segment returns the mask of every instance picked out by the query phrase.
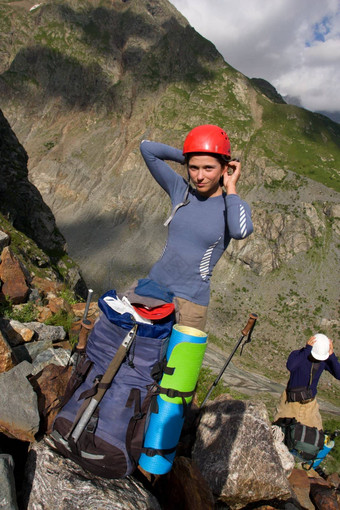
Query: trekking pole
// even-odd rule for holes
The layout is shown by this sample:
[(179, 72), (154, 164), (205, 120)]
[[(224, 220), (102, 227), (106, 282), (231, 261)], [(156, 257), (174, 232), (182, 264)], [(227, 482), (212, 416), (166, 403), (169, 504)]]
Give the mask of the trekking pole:
[[(255, 325), (258, 315), (254, 313), (251, 313), (248, 320), (247, 324), (243, 330), (241, 331), (242, 335), (231, 353), (219, 374), (215, 380), (212, 384), (205, 397), (201, 405), (202, 408), (213, 390), (217, 385), (219, 381), (230, 362), (237, 349), (246, 335), (248, 335), (247, 339), (245, 343), (251, 342), (251, 335)], [(243, 345), (242, 348), (243, 350)]]
[(86, 349), (87, 339), (89, 332), (93, 327), (93, 320), (91, 320), (87, 319), (87, 317), (88, 313), (93, 292), (93, 291), (94, 290), (90, 289), (88, 291), (88, 295), (83, 317), (80, 323), (81, 328), (79, 334), (78, 341), (76, 346), (76, 350), (79, 351)]
[(89, 401), (86, 408), (80, 417), (78, 423), (76, 423), (74, 428), (70, 435), (74, 442), (77, 442), (80, 436), (86, 427), (93, 414), (111, 383), (130, 347), (136, 335), (138, 325), (136, 323), (131, 330), (127, 334), (123, 340), (105, 373), (98, 384), (98, 391)]

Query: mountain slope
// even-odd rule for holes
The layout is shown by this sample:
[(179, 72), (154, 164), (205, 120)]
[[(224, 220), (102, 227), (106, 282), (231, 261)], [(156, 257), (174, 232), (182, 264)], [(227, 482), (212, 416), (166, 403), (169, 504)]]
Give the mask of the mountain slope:
[(134, 279), (145, 275), (162, 250), (166, 235), (162, 224), (170, 209), (168, 199), (147, 173), (138, 149), (141, 139), (148, 138), (181, 147), (185, 134), (197, 124), (210, 123), (223, 125), (231, 138), (233, 156), (241, 159), (243, 166), (240, 193), (252, 205), (255, 233), (244, 242), (233, 242), (216, 269), (213, 281), (209, 331), (230, 346), (239, 333), (249, 312), (259, 312), (258, 341), (240, 361), (254, 369), (271, 371), (285, 378), (284, 359), (289, 349), (302, 345), (310, 331), (321, 329), (335, 337), (340, 328), (336, 302), (339, 298), (336, 270), (339, 253), (339, 200), (340, 126), (321, 115), (317, 115), (292, 105), (275, 103), (253, 86), (252, 82), (225, 62), (214, 46), (195, 31), (167, 0), (87, 1), (81, 0), (45, 2), (31, 12), (32, 2), (1, 2), (1, 48), (0, 81), (1, 107), (29, 156), (29, 175), (56, 216), (57, 224), (67, 241), (70, 253), (79, 263), (88, 283), (100, 293), (110, 288), (124, 289)]

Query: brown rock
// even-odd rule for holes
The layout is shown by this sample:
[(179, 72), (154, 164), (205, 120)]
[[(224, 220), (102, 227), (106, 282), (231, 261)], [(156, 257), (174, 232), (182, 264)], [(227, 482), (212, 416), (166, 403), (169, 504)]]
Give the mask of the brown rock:
[(309, 491), (310, 485), (310, 484), (307, 472), (304, 470), (294, 468), (291, 474), (288, 479), (289, 479), (290, 484), (295, 488), (296, 487), (307, 488)]
[(277, 506), (276, 508), (270, 505), (266, 505), (268, 504), (264, 505), (258, 506), (257, 505), (256, 510), (276, 510)]
[(23, 271), (17, 258), (14, 256), (9, 247), (5, 247), (2, 252), (1, 256), (0, 273), (0, 278), (3, 283), (0, 293), (0, 298), (4, 299), (6, 297), (10, 298), (13, 304), (17, 304), (26, 302), (27, 296), (29, 291)]
[(168, 474), (158, 478), (154, 486), (157, 493), (157, 497), (161, 504), (163, 510), (213, 510), (215, 507), (214, 497), (206, 482), (196, 464), (189, 458), (179, 456), (175, 458), (172, 469)]
[(56, 314), (61, 311), (67, 311), (65, 312), (70, 313), (72, 312), (71, 307), (67, 301), (61, 297), (54, 297), (50, 299), (49, 298), (48, 304), (45, 306), (50, 309), (53, 314)]
[(47, 307), (38, 306), (37, 308), (39, 313), (37, 319), (37, 321), (43, 323), (48, 319), (52, 317), (52, 311)]
[(306, 471), (299, 469), (294, 468), (289, 478), (288, 479), (291, 486), (294, 492), (299, 503), (304, 509), (309, 510), (314, 510), (314, 506), (310, 500), (310, 480)]
[(57, 342), (53, 342), (53, 347), (56, 348), (61, 348), (67, 350), (71, 350), (72, 348), (72, 346), (69, 340), (62, 340), (64, 341)]
[(46, 295), (49, 293), (57, 294), (61, 291), (63, 287), (62, 283), (34, 276), (33, 280), (32, 281), (32, 286), (37, 289), (38, 289), (41, 294)]
[[(82, 319), (84, 314), (86, 303), (77, 303), (73, 305), (72, 306), (72, 310), (75, 316), (78, 318)], [(90, 305), (88, 313), (88, 318), (95, 318), (99, 316), (100, 310), (98, 306), (97, 302), (91, 302)]]
[(6, 372), (13, 368), (16, 364), (16, 361), (14, 355), (10, 346), (6, 339), (0, 331), (0, 373)]
[(319, 480), (314, 479), (314, 482), (311, 481), (310, 492), (310, 498), (314, 505), (317, 510), (338, 510), (340, 509), (335, 492), (335, 491), (328, 486), (323, 483), (319, 483)]
[(331, 487), (336, 488), (334, 489), (340, 488), (340, 478), (339, 474), (335, 473), (331, 474), (332, 475), (327, 476), (327, 482)]
[(18, 321), (12, 320), (6, 325), (6, 334), (10, 344), (13, 346), (19, 345), (24, 343), (29, 342), (33, 339), (35, 332), (24, 325)]
[(38, 396), (38, 409), (40, 417), (40, 427), (39, 432), (43, 434), (49, 434), (55, 417), (59, 410), (58, 405), (65, 392), (66, 387), (72, 371), (72, 366), (65, 367), (56, 365), (52, 363), (45, 367), (37, 374), (28, 378)]

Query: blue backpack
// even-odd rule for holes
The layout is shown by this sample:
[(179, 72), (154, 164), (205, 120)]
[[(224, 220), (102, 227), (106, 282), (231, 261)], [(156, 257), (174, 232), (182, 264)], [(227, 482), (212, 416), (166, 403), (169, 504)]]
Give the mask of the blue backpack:
[[(153, 397), (159, 392), (157, 383), (162, 375), (161, 367), (165, 356), (169, 338), (174, 321), (174, 314), (153, 324), (136, 323), (129, 313), (120, 315), (109, 307), (103, 299), (107, 296), (116, 297), (115, 291), (109, 291), (100, 298), (98, 303), (102, 313), (90, 334), (85, 352), (81, 355), (68, 384), (61, 408), (54, 421), (51, 437), (58, 451), (93, 473), (106, 478), (121, 478), (130, 474), (136, 469), (142, 449), (146, 417)], [(102, 378), (122, 343), (136, 325), (137, 331), (123, 361), (120, 365), (111, 383), (105, 389), (104, 395), (86, 423), (80, 435), (75, 440), (74, 433), (75, 428), (85, 414), (87, 405), (98, 391)]]

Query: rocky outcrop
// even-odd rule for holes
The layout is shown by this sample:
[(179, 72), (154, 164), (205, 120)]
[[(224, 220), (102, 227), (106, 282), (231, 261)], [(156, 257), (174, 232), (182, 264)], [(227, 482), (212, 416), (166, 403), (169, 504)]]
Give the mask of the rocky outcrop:
[[(55, 451), (48, 435), (72, 370), (69, 350), (60, 348), (48, 349), (29, 362), (24, 361), (0, 376), (0, 403), (1, 409), (0, 432), (31, 444), (26, 462), (24, 479), (17, 482), (19, 507), (32, 509), (40, 507), (62, 509), (67, 501), (68, 508), (88, 507), (93, 508), (131, 508), (173, 510), (177, 508), (204, 510), (219, 508), (241, 509), (248, 505), (254, 508), (261, 508), (264, 503), (273, 508), (282, 508), (285, 503), (292, 508), (299, 508), (299, 501), (309, 501), (306, 483), (302, 492), (293, 471), (294, 464), (289, 459), (291, 455), (278, 436), (274, 437), (265, 406), (251, 401), (234, 400), (229, 395), (222, 395), (214, 401), (208, 401), (205, 407), (199, 410), (194, 404), (178, 446), (178, 452), (171, 471), (167, 475), (154, 478), (142, 470), (138, 470), (126, 479), (110, 480), (95, 476)], [(0, 454), (0, 477), (6, 490), (4, 497), (6, 502), (13, 501), (13, 509), (16, 504), (9, 451), (5, 449), (6, 463), (2, 472)], [(334, 479), (333, 486), (330, 481), (321, 489), (315, 486), (311, 492), (315, 501), (333, 501), (332, 487), (338, 482)], [(320, 484), (317, 473), (313, 472), (315, 477), (313, 484)], [(16, 406), (11, 405), (15, 399)]]
[(4, 241), (3, 248), (0, 252), (0, 304), (8, 300), (14, 305), (45, 298), (50, 309), (50, 316), (60, 304), (67, 309), (67, 304), (58, 302), (58, 295), (67, 287), (80, 298), (85, 298), (87, 294), (87, 288), (77, 266), (66, 254), (61, 259), (50, 257), (36, 245), (34, 241), (14, 228), (0, 213), (0, 235)]
[[(20, 484), (20, 503), (24, 508), (33, 509), (39, 507), (61, 509), (67, 500), (68, 508), (78, 508), (85, 505), (91, 508), (129, 508), (174, 510), (175, 508), (205, 510), (220, 508), (240, 509), (245, 507), (260, 508), (267, 504), (269, 508), (301, 508), (313, 508), (309, 495), (316, 502), (333, 502), (338, 480), (324, 482), (313, 470), (311, 479), (304, 472), (291, 468), (289, 473), (284, 471), (273, 442), (268, 417), (264, 407), (244, 401), (235, 401), (226, 394), (206, 406), (202, 411), (197, 430), (195, 424), (186, 429), (186, 435), (191, 434), (192, 458), (189, 450), (183, 449), (184, 443), (189, 444), (184, 438), (174, 462), (170, 473), (152, 480), (149, 474), (139, 470), (124, 479), (109, 480), (92, 474), (56, 452), (48, 436), (32, 441), (27, 458), (24, 477)], [(41, 373), (50, 386), (48, 390), (41, 375), (30, 380), (36, 390), (49, 397), (44, 406), (39, 408), (39, 414), (43, 419), (43, 410), (51, 405), (58, 394), (55, 390), (64, 391), (66, 381), (61, 385), (56, 372), (67, 374), (65, 370), (52, 364)], [(4, 485), (10, 492), (12, 473), (4, 474)], [(324, 509), (321, 503), (317, 503), (316, 508)], [(40, 433), (46, 433), (40, 427)]]
[(62, 253), (65, 251), (65, 240), (57, 228), (53, 214), (47, 205), (45, 204), (41, 195), (37, 188), (29, 181), (27, 168), (28, 158), (27, 154), (10, 127), (1, 110), (0, 111), (0, 212), (9, 219), (15, 228), (25, 233), (31, 238), (43, 249), (49, 251), (58, 251)]
[[(69, 321), (77, 321), (79, 314), (84, 313), (85, 303), (78, 303), (73, 314), (72, 305), (59, 295), (66, 290), (65, 283), (39, 277), (32, 277), (20, 258), (14, 255), (9, 246), (5, 246), (1, 254), (0, 275), (1, 290), (0, 315), (0, 432), (24, 442), (33, 442), (39, 430), (47, 430), (53, 418), (51, 411), (58, 402), (65, 388), (70, 370), (63, 369), (70, 362), (70, 351), (58, 347), (65, 345), (70, 348), (64, 327), (42, 323), (40, 317), (67, 316)], [(21, 316), (25, 317), (27, 313), (36, 319), (28, 322), (11, 318)], [(93, 302), (89, 314), (98, 314), (98, 307)], [(47, 372), (42, 376), (41, 372), (46, 366), (52, 364), (54, 368)], [(53, 381), (54, 392), (49, 390), (49, 381)], [(69, 295), (72, 296), (72, 290), (68, 289)], [(31, 377), (32, 381), (27, 380)]]
[(251, 81), (258, 90), (266, 96), (272, 101), (279, 104), (286, 104), (286, 102), (283, 98), (277, 91), (274, 86), (267, 81), (261, 78), (252, 78)]
[(42, 441), (33, 445), (28, 456), (24, 486), (26, 490), (23, 497), (24, 504), (27, 510), (33, 510), (41, 506), (57, 510), (65, 509), (65, 501), (67, 501), (67, 509), (75, 510), (85, 506), (93, 510), (110, 510), (114, 508), (118, 510), (162, 510), (155, 497), (137, 480), (133, 478), (114, 480), (109, 480), (92, 475), (86, 472), (75, 463), (56, 454)]
[(272, 434), (267, 412), (264, 405), (256, 405), (250, 402), (231, 400), (223, 396), (207, 404), (203, 411), (198, 428), (192, 454), (193, 458), (214, 494), (231, 508), (236, 510), (256, 501), (268, 501), (276, 498), (285, 500), (293, 496), (277, 452), (274, 447)]
[(260, 275), (264, 275), (280, 267), (299, 253), (305, 253), (320, 239), (326, 228), (327, 220), (325, 214), (321, 220), (313, 203), (301, 203), (293, 209), (287, 206), (285, 211), (274, 211), (271, 204), (259, 203), (254, 210), (253, 219), (258, 231), (256, 236), (242, 242), (232, 242), (228, 248), (227, 252), (234, 260), (239, 259)]
[[(25, 302), (28, 290), (26, 278), (24, 265), (18, 262), (11, 248), (11, 237), (15, 237), (16, 248), (28, 263), (40, 269), (49, 268), (50, 275), (55, 278), (66, 279), (71, 287), (75, 289), (79, 297), (86, 296), (86, 286), (75, 263), (65, 254), (66, 243), (64, 238), (57, 227), (53, 213), (45, 203), (39, 191), (29, 180), (27, 167), (28, 159), (27, 153), (19, 142), (0, 109), (0, 251), (1, 255), (0, 274), (0, 281), (2, 281), (2, 288), (0, 292), (0, 299), (6, 295), (10, 296), (14, 304)], [(17, 267), (15, 276), (13, 266)], [(53, 271), (50, 266), (56, 267)]]

